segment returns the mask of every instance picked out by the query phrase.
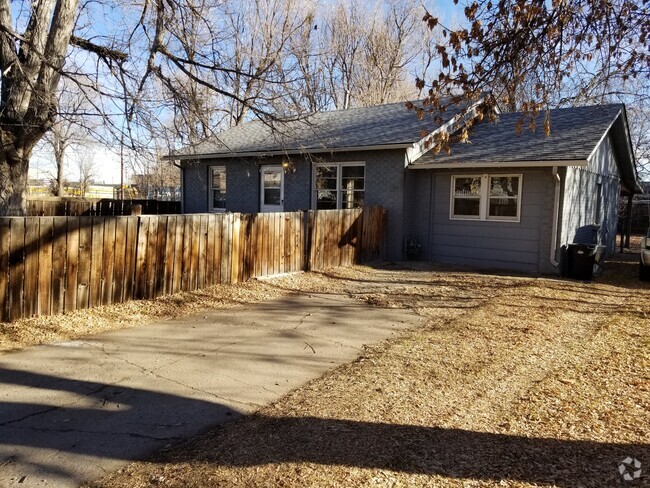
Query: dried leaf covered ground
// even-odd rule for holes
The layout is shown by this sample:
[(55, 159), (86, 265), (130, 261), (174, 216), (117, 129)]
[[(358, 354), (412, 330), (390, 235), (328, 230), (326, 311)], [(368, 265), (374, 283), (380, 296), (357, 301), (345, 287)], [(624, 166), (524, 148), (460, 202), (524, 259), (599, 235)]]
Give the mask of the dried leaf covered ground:
[[(592, 283), (543, 278), (482, 274), (423, 265), (343, 268), (324, 274), (295, 275), (263, 283), (267, 295), (299, 290), (349, 294), (376, 306), (410, 308), (428, 318), (428, 325), (367, 349), (354, 363), (342, 366), (250, 416), (154, 455), (150, 460), (131, 465), (90, 486), (100, 487), (327, 486), (562, 486), (625, 486), (648, 485), (650, 466), (650, 288), (637, 280), (638, 254), (609, 263), (605, 274)], [(627, 455), (640, 459), (645, 469), (641, 480), (623, 482), (617, 467)]]
[(181, 317), (197, 313), (207, 309), (237, 308), (252, 303), (284, 296), (286, 292), (277, 289), (264, 280), (260, 282), (249, 282), (237, 285), (220, 285), (192, 292), (185, 292), (162, 297), (155, 300), (142, 300), (77, 311), (63, 315), (45, 316), (21, 320), (11, 323), (0, 323), (0, 353), (12, 351), (35, 345), (78, 338), (93, 334), (132, 327), (145, 326), (157, 320)]

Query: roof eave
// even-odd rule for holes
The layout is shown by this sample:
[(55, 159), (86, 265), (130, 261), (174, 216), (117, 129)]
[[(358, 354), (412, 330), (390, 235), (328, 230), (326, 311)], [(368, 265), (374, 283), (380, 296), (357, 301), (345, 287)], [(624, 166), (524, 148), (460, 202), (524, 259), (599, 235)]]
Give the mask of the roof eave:
[(219, 159), (232, 158), (260, 157), (285, 156), (292, 155), (349, 152), (395, 149), (404, 149), (412, 147), (413, 143), (404, 143), (364, 146), (350, 146), (335, 148), (307, 148), (267, 151), (239, 152), (217, 153), (192, 154), (180, 155), (168, 155), (163, 157), (164, 160), (176, 160), (180, 161), (191, 160)]
[[(637, 171), (634, 151), (631, 139), (626, 107), (624, 104), (617, 117), (621, 119), (623, 130), (623, 136), (625, 139), (625, 148), (628, 156), (627, 160), (632, 179), (622, 179), (624, 185), (631, 194), (643, 194), (644, 192), (640, 184)], [(623, 173), (622, 168), (618, 169)]]
[(478, 161), (474, 162), (433, 163), (410, 164), (408, 167), (411, 169), (455, 169), (466, 168), (470, 169), (477, 168), (504, 168), (527, 167), (567, 167), (571, 166), (586, 167), (588, 163), (588, 159), (573, 159), (569, 160), (547, 160), (525, 161), (508, 161), (482, 162)]

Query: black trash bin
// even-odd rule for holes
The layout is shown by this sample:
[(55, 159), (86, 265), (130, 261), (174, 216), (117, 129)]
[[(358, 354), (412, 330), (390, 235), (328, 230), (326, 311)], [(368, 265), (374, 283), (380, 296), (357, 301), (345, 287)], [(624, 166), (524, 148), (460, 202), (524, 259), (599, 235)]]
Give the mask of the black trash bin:
[(570, 278), (582, 280), (593, 280), (593, 270), (595, 262), (596, 253), (599, 247), (594, 244), (568, 244), (568, 277)]

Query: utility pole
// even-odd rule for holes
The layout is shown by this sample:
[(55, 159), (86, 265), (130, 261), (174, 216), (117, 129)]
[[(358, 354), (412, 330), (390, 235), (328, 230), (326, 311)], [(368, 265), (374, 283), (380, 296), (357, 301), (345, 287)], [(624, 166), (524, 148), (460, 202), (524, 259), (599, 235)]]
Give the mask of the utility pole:
[(123, 151), (124, 143), (124, 137), (122, 132), (120, 139), (120, 199), (123, 203), (124, 199), (124, 149)]

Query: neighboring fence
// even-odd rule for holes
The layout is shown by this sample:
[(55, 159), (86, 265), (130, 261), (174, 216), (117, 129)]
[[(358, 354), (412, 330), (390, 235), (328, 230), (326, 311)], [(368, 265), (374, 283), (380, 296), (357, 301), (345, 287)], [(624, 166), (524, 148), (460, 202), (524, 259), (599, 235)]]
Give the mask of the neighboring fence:
[(34, 316), (57, 314), (102, 305), (156, 297), (181, 291), (189, 291), (221, 283), (237, 283), (251, 278), (307, 269), (315, 270), (352, 264), (379, 257), (382, 253), (386, 211), (378, 206), (363, 209), (251, 214), (203, 214), (156, 216), (7, 217), (0, 220), (0, 320), (5, 321)]
[(650, 224), (650, 200), (647, 199), (635, 201), (632, 208), (631, 223), (631, 231), (634, 233), (646, 233)]
[(129, 200), (107, 199), (96, 200), (74, 199), (67, 199), (46, 199), (42, 200), (32, 199), (27, 199), (27, 215), (32, 216), (109, 216), (132, 215), (133, 205), (140, 205), (144, 215), (179, 214), (181, 210), (180, 202), (136, 199)]

